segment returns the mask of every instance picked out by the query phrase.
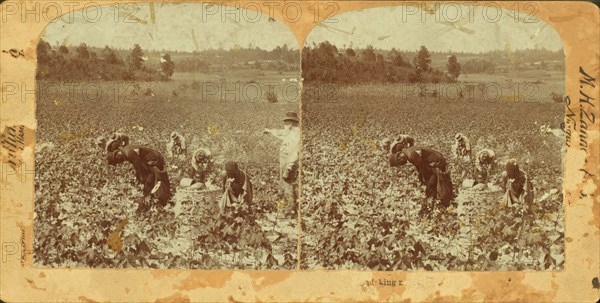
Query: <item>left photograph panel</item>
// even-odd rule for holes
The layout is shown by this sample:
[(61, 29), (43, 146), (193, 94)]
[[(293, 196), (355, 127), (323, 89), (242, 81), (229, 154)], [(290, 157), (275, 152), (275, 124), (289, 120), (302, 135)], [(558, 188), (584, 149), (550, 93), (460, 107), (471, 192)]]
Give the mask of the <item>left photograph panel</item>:
[(40, 267), (215, 269), (297, 269), (298, 259), (297, 188), (299, 147), (300, 55), (296, 38), (287, 26), (263, 13), (247, 9), (209, 4), (147, 4), (110, 5), (75, 16), (65, 15), (49, 24), (41, 36), (37, 48), (36, 101), (34, 265)]

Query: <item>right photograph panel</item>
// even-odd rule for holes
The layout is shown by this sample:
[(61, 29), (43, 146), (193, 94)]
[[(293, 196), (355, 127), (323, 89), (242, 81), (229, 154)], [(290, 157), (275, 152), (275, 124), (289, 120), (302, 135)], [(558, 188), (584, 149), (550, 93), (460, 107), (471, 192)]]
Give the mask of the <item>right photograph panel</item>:
[(561, 270), (564, 263), (564, 235), (562, 177), (562, 160), (565, 83), (564, 51), (559, 35), (529, 8), (518, 11), (491, 6), (434, 4), (427, 6), (391, 6), (353, 11), (336, 15), (315, 27), (306, 39), (302, 52), (302, 75), (304, 79), (302, 99), (301, 204), (301, 269), (319, 269), (471, 271)]

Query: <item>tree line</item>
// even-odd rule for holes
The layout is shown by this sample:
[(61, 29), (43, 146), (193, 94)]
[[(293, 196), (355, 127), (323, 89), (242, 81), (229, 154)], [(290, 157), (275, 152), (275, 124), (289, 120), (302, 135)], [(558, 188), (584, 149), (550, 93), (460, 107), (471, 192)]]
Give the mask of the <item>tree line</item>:
[(410, 60), (407, 53), (393, 49), (389, 52), (376, 50), (372, 46), (355, 50), (351, 47), (341, 50), (327, 41), (316, 45), (304, 47), (302, 54), (302, 74), (305, 81), (310, 82), (316, 81), (320, 82), (337, 83), (388, 82), (392, 83), (405, 82), (415, 83), (426, 82), (436, 83), (456, 81), (461, 72), (461, 66), (455, 55), (449, 55), (445, 70), (433, 67), (430, 53), (426, 47), (422, 46)]
[(251, 69), (281, 71), (298, 71), (300, 67), (300, 54), (298, 49), (293, 49), (284, 44), (283, 46), (278, 46), (271, 50), (266, 50), (250, 45), (246, 47), (235, 47), (231, 49), (209, 49), (198, 51), (190, 52), (177, 52), (173, 54), (174, 59), (180, 67), (177, 71), (188, 72), (217, 72), (232, 69)]
[[(285, 71), (297, 71), (300, 67), (299, 50), (290, 48), (285, 45), (269, 50), (264, 50), (250, 45), (246, 47), (236, 47), (226, 50), (221, 48), (190, 52), (173, 51), (168, 53), (155, 51), (144, 52), (136, 43), (131, 50), (118, 50), (105, 45), (104, 49), (89, 47), (84, 43), (74, 48), (63, 45), (52, 47), (47, 41), (39, 40), (37, 54), (38, 64), (36, 79), (71, 80), (139, 80), (144, 81), (169, 80), (177, 67), (177, 72), (218, 72), (230, 69), (251, 69)], [(437, 57), (446, 55), (447, 61), (444, 65), (432, 65), (432, 53), (424, 46), (415, 52), (400, 51), (393, 49), (389, 51), (377, 50), (370, 46), (363, 49), (355, 49), (351, 47), (340, 49), (327, 41), (303, 48), (301, 63), (303, 78), (308, 81), (351, 83), (368, 82), (424, 82), (435, 83), (456, 81), (461, 73), (492, 73), (510, 68), (517, 70), (536, 68), (541, 69), (564, 69), (564, 55), (562, 50), (550, 51), (543, 49), (517, 50), (509, 54), (509, 59), (505, 51), (494, 51), (483, 54), (473, 54), (457, 53), (465, 62), (459, 63), (456, 54), (444, 53), (433, 53)], [(161, 60), (147, 60), (150, 57)]]
[[(190, 52), (172, 51), (168, 52), (164, 51), (160, 52), (153, 50), (145, 51), (136, 43), (132, 49), (125, 50), (115, 49), (108, 46), (101, 48), (88, 47), (84, 42), (75, 48), (64, 45), (51, 46), (48, 42), (41, 39), (38, 44), (37, 53), (38, 65), (36, 79), (69, 80), (137, 80), (146, 81), (169, 80), (173, 74), (177, 65), (177, 72), (211, 72), (242, 68), (283, 71), (295, 71), (299, 69), (300, 54), (298, 49), (291, 49), (286, 45), (278, 46), (271, 50), (264, 50), (250, 45), (246, 47), (236, 47), (226, 50), (221, 48)], [(160, 60), (148, 60), (148, 58), (160, 58)]]
[(118, 51), (108, 46), (101, 50), (89, 48), (84, 42), (76, 47), (68, 47), (63, 44), (53, 48), (48, 42), (41, 39), (38, 44), (37, 51), (37, 58), (38, 62), (36, 75), (36, 79), (67, 80), (139, 80), (146, 81), (169, 80), (175, 71), (175, 64), (168, 53), (161, 55), (159, 66), (149, 66), (146, 62), (147, 58), (139, 45), (135, 44), (128, 54), (122, 58)]
[(308, 82), (314, 81), (336, 83), (379, 83), (383, 82), (394, 83), (428, 83), (451, 82), (458, 81), (460, 74), (506, 72), (532, 69), (559, 70), (564, 70), (564, 50), (551, 51), (542, 48), (517, 50), (509, 52), (497, 50), (484, 53), (444, 52), (430, 52), (424, 45), (415, 51), (383, 50), (375, 49), (371, 46), (361, 49), (356, 49), (344, 46), (340, 49), (327, 41), (318, 44), (314, 43), (303, 48), (302, 55), (302, 68), (303, 78)]

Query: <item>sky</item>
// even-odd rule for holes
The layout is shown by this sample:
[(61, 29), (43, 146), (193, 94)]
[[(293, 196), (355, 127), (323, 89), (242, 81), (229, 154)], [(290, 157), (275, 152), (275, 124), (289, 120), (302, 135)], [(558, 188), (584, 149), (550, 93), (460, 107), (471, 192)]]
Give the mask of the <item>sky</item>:
[(484, 9), (480, 6), (471, 6), (451, 4), (443, 4), (436, 10), (420, 9), (415, 7), (395, 6), (380, 7), (342, 13), (332, 17), (311, 31), (305, 42), (309, 44), (327, 41), (339, 47), (351, 45), (356, 48), (363, 48), (369, 45), (379, 49), (392, 49), (415, 51), (423, 44), (431, 51), (469, 52), (474, 53), (496, 50), (536, 48), (545, 48), (553, 51), (561, 49), (563, 45), (557, 32), (544, 21), (522, 12), (515, 14), (514, 10), (489, 8)]
[[(143, 49), (192, 51), (197, 50), (254, 46), (269, 50), (285, 44), (292, 48), (298, 48), (297, 40), (288, 26), (278, 21), (270, 22), (267, 14), (244, 9), (228, 8), (228, 15), (223, 6), (197, 3), (169, 4), (157, 4), (139, 3), (136, 8), (123, 6), (115, 7), (104, 6), (84, 12), (80, 10), (63, 16), (47, 26), (42, 38), (52, 44), (78, 45), (83, 42), (91, 46), (102, 47), (106, 45), (117, 48), (128, 49), (138, 43)], [(338, 14), (314, 27), (304, 45), (328, 41), (339, 47), (351, 45), (356, 48), (363, 48), (369, 45), (381, 49), (396, 49), (413, 51), (424, 45), (431, 51), (469, 52), (474, 53), (495, 50), (538, 48), (557, 50), (562, 48), (560, 37), (553, 28), (543, 21), (522, 12), (517, 15), (511, 10), (452, 4), (443, 4), (435, 10), (418, 8), (410, 6), (390, 6), (352, 11)]]
[(115, 7), (103, 6), (97, 9), (91, 7), (86, 13), (79, 11), (64, 15), (46, 27), (41, 37), (52, 45), (65, 44), (75, 46), (83, 42), (90, 46), (103, 47), (107, 45), (115, 48), (130, 49), (137, 43), (144, 49), (189, 51), (222, 48), (246, 47), (251, 44), (267, 50), (286, 44), (292, 48), (298, 49), (298, 43), (294, 35), (285, 24), (277, 21), (269, 22), (268, 14), (242, 9), (226, 15), (221, 6), (195, 3), (179, 4), (154, 4), (154, 18), (152, 18), (150, 3), (140, 3), (136, 7)]

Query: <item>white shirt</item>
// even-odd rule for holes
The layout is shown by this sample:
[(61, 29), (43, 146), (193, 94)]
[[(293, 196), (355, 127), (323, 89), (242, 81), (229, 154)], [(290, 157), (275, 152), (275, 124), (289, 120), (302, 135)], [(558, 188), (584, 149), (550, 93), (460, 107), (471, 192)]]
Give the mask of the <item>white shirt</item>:
[(283, 174), (288, 164), (292, 164), (298, 160), (300, 147), (300, 132), (298, 127), (292, 127), (291, 129), (287, 129), (269, 130), (270, 133), (277, 138), (282, 140), (279, 153), (280, 169), (280, 174)]

